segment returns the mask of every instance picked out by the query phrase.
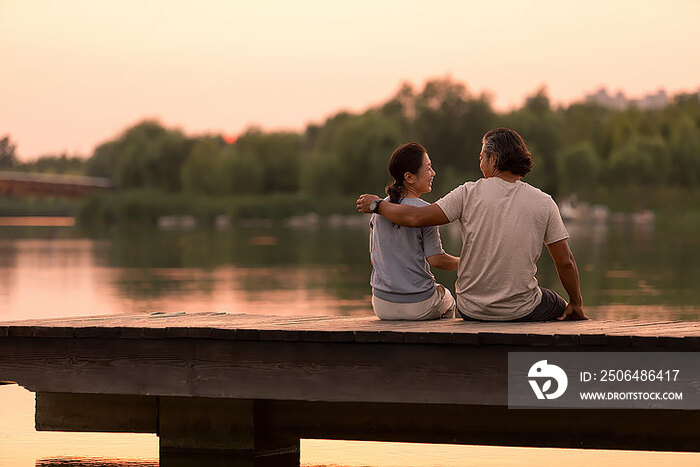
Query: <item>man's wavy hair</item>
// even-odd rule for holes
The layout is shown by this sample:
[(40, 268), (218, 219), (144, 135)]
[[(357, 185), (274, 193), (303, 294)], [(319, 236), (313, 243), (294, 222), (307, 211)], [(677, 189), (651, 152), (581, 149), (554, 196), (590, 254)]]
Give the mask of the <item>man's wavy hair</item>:
[(516, 175), (525, 176), (531, 171), (534, 166), (533, 158), (523, 138), (515, 131), (508, 128), (500, 127), (489, 131), (483, 136), (482, 141), (484, 145), (484, 151), (487, 157), (496, 156), (496, 168), (500, 171), (509, 171)]

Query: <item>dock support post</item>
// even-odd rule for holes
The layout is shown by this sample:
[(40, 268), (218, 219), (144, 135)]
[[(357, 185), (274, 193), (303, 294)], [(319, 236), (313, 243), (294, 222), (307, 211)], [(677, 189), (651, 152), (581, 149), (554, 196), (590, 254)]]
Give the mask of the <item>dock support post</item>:
[(300, 443), (299, 436), (272, 430), (268, 422), (270, 418), (269, 406), (265, 401), (253, 400), (176, 397), (159, 397), (158, 432), (160, 440), (160, 465), (164, 467), (179, 467), (203, 465), (228, 465), (258, 467), (298, 467), (300, 462)]

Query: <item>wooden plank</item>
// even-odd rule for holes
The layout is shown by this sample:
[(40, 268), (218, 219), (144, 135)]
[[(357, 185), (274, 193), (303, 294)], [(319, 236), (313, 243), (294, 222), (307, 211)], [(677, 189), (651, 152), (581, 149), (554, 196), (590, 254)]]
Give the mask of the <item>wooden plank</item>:
[(416, 404), (339, 403), (288, 401), (270, 401), (272, 415), (268, 421), (272, 429), (281, 431), (296, 430), (301, 438), (386, 441), (508, 446), (642, 450), (700, 451), (700, 415), (699, 411), (669, 410), (573, 410), (569, 409), (549, 410), (510, 410), (506, 407)]
[(568, 334), (554, 334), (553, 338), (553, 342), (554, 346), (561, 347), (576, 347), (580, 345), (580, 335)]
[(174, 449), (196, 449), (253, 451), (255, 447), (253, 401), (249, 400), (201, 398), (185, 397), (164, 397), (159, 400), (158, 415), (158, 431), (160, 438), (160, 447)]
[(580, 334), (579, 337), (579, 345), (584, 346), (598, 346), (605, 345), (605, 334)]
[(362, 343), (376, 343), (380, 342), (380, 332), (373, 330), (354, 330), (355, 338), (355, 342)]
[(0, 365), (2, 379), (16, 381), (34, 392), (62, 392), (110, 394), (137, 394), (194, 397), (216, 397), (306, 400), (505, 404), (507, 397), (507, 350), (525, 350), (518, 347), (468, 346), (457, 352), (449, 345), (413, 345), (295, 342), (273, 342), (177, 339), (68, 339), (0, 338)]
[(78, 327), (74, 328), (74, 336), (77, 338), (116, 338), (120, 337), (120, 332), (119, 328), (113, 327), (89, 326), (84, 327)]
[(381, 343), (386, 343), (403, 344), (405, 335), (404, 333), (395, 331), (379, 331), (379, 339)]
[(459, 345), (479, 345), (478, 334), (474, 333), (453, 333), (453, 343)]
[(631, 347), (635, 348), (646, 349), (652, 349), (658, 347), (658, 336), (640, 336), (636, 335), (631, 337)]
[(303, 332), (304, 331), (294, 330), (282, 330), (282, 340), (286, 342), (296, 342), (301, 341), (301, 336)]
[(38, 431), (88, 431), (111, 432), (151, 433), (157, 433), (157, 398), (152, 396), (52, 393), (38, 392), (36, 396), (36, 421), (35, 426)]
[(212, 328), (208, 327), (202, 327), (198, 326), (194, 327), (179, 326), (177, 327), (166, 327), (166, 338), (184, 338), (203, 339), (207, 339), (211, 338)]
[(292, 444), (298, 446), (298, 438), (436, 443), (562, 448), (579, 448), (700, 452), (700, 414), (696, 411), (672, 410), (510, 410), (502, 406), (286, 401), (148, 397), (65, 394), (47, 395), (37, 394), (37, 428), (43, 430), (160, 432), (161, 449), (222, 449), (227, 451), (227, 461), (232, 462), (230, 450), (257, 451)]
[(693, 336), (687, 337), (669, 337), (661, 336), (656, 338), (658, 347), (666, 349), (691, 350), (700, 351), (700, 337)]
[(35, 327), (30, 325), (24, 325), (14, 326), (10, 325), (8, 331), (8, 337), (32, 337), (34, 333)]
[(114, 327), (117, 331), (119, 338), (126, 339), (139, 339), (143, 337), (143, 332), (142, 328), (132, 327), (126, 327)]
[(612, 346), (625, 347), (632, 347), (632, 335), (611, 335), (609, 334), (605, 336), (606, 345)]
[(347, 343), (354, 342), (355, 338), (354, 333), (351, 331), (308, 330), (301, 334), (301, 341), (310, 342)]
[(151, 339), (164, 339), (166, 336), (166, 327), (145, 327), (141, 329), (143, 339), (144, 338)]
[(528, 345), (536, 347), (550, 347), (554, 345), (554, 335), (552, 334), (547, 335), (543, 334), (527, 334), (527, 339)]
[[(690, 336), (700, 337), (700, 331), (691, 326), (685, 325), (671, 325), (667, 326), (648, 326), (641, 328), (635, 329), (633, 334), (637, 336), (654, 336), (677, 337), (692, 337)], [(611, 335), (622, 334), (624, 330), (615, 330), (610, 332)]]
[(477, 336), (478, 345), (526, 345), (528, 342), (528, 335), (524, 334), (513, 334), (497, 332), (480, 332)]
[(265, 341), (279, 341), (283, 340), (283, 331), (279, 329), (259, 329), (259, 336), (260, 340)]
[(404, 343), (409, 344), (453, 344), (453, 335), (450, 333), (424, 332), (413, 332), (404, 334)]
[[(77, 318), (58, 320), (31, 320), (13, 323), (4, 323), (0, 337), (70, 337), (72, 332), (76, 337), (171, 338), (209, 338), (231, 340), (244, 340), (329, 342), (439, 343), (444, 344), (519, 345), (546, 346), (607, 345), (652, 348), (659, 345), (658, 337), (700, 337), (700, 324), (679, 321), (645, 322), (637, 320), (534, 323), (495, 323), (467, 322), (455, 319), (424, 322), (389, 322), (379, 320), (375, 317), (297, 317), (210, 313), (163, 313), (165, 314)], [(668, 347), (682, 343), (666, 339), (663, 346)], [(681, 344), (693, 348), (695, 341), (690, 340)]]
[(685, 350), (692, 350), (690, 349), (700, 350), (700, 337), (696, 336), (689, 336), (687, 337), (683, 337), (680, 347)]
[(214, 339), (233, 340), (240, 341), (256, 341), (260, 340), (260, 333), (258, 329), (253, 329), (239, 328), (233, 329), (227, 328), (225, 329), (219, 328), (212, 329), (211, 337)]
[(659, 332), (671, 332), (679, 330), (683, 330), (689, 332), (693, 332), (694, 330), (691, 323), (681, 322), (665, 322), (661, 323), (651, 322), (647, 322), (643, 323), (638, 323), (634, 326), (628, 326), (622, 325), (609, 329), (608, 334), (624, 334), (630, 331), (636, 334), (642, 333), (645, 334), (655, 334)]

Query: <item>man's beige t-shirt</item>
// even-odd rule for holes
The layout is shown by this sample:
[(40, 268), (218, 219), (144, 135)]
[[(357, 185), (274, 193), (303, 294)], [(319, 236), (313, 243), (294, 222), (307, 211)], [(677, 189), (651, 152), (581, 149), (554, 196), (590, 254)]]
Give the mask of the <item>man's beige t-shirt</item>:
[(549, 195), (523, 181), (509, 182), (497, 177), (489, 177), (461, 185), (436, 202), (451, 222), (459, 220), (462, 234), (462, 246), (456, 284), (457, 304), (460, 311), (466, 315), (477, 319), (498, 321), (517, 319), (530, 313), (541, 301), (541, 294), (535, 274), (537, 270), (536, 263), (541, 255), (543, 244), (550, 244), (569, 237), (556, 204)]

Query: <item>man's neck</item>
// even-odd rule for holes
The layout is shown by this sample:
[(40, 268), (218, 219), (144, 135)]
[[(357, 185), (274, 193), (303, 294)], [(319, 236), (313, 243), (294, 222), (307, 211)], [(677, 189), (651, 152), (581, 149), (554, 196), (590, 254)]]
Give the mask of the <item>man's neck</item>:
[(500, 172), (494, 175), (494, 176), (502, 179), (508, 182), (513, 183), (514, 183), (522, 179), (523, 177), (519, 175), (517, 175), (509, 171), (503, 171), (505, 172)]

